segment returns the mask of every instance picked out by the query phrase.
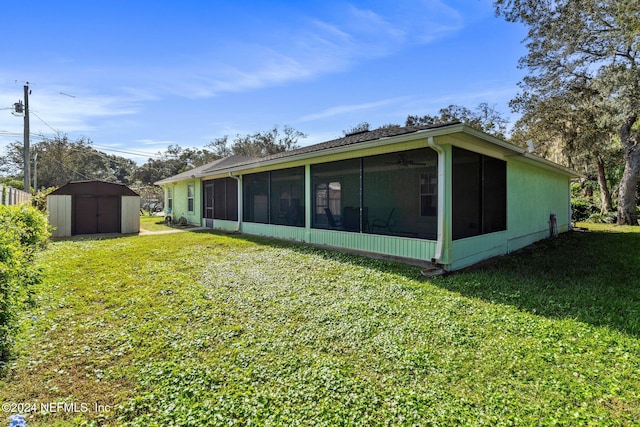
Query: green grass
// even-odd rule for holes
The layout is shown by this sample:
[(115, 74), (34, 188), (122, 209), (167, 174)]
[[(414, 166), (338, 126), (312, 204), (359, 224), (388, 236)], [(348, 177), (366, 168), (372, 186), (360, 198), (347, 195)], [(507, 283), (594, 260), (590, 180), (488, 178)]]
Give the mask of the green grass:
[[(196, 232), (111, 239), (55, 242), (41, 258), (47, 278), (37, 290), (37, 306), (23, 315), (23, 330), (15, 347), (16, 356), (0, 385), (0, 399), (4, 402), (83, 402), (91, 409), (84, 413), (31, 413), (28, 425), (129, 425), (133, 426), (206, 425), (637, 425), (640, 418), (640, 233), (609, 227), (597, 232), (567, 234), (524, 251), (464, 272), (427, 280), (412, 267), (263, 239)], [(92, 411), (95, 401), (111, 410)]]
[(141, 229), (154, 232), (172, 230), (173, 228), (167, 225), (164, 220), (164, 217), (158, 216), (145, 216), (140, 216), (140, 223)]

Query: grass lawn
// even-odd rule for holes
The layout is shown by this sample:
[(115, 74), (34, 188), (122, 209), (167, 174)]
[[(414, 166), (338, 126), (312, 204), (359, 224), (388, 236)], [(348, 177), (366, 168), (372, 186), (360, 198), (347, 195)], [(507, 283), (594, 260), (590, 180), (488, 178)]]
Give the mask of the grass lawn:
[(163, 231), (172, 230), (173, 228), (166, 225), (165, 221), (163, 216), (151, 216), (145, 215), (140, 217), (140, 223), (141, 229), (154, 232), (159, 231)]
[(56, 242), (40, 257), (47, 279), (36, 290), (36, 306), (23, 314), (23, 328), (15, 347), (16, 358), (8, 365), (0, 385), (2, 403), (64, 402), (45, 414), (40, 406), (27, 417), (29, 426), (56, 425), (200, 426), (205, 425), (488, 425), (639, 425), (640, 415), (640, 232), (608, 226), (593, 232), (567, 234), (523, 252), (456, 274), (425, 280), (416, 268), (264, 239), (198, 232)]

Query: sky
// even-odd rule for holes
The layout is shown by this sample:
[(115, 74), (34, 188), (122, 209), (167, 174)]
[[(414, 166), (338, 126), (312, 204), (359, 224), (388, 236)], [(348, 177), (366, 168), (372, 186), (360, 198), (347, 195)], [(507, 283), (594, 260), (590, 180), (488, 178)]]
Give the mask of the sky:
[(23, 0), (2, 2), (3, 30), (0, 54), (0, 152), (12, 141), (22, 141), (23, 119), (12, 115), (11, 106), (23, 98), (23, 86), (29, 81), (31, 143), (63, 132), (72, 140), (88, 137), (99, 150), (133, 159), (139, 164), (171, 145), (198, 148), (228, 134), (229, 138), (287, 125), (308, 135), (298, 143), (303, 146), (342, 137), (344, 131), (366, 121), (373, 129), (386, 124), (403, 124), (408, 115), (436, 115), (439, 109), (455, 103), (474, 110), (482, 101), (490, 104), (513, 122), (517, 119), (507, 105), (517, 93), (524, 71), (518, 68), (518, 59), (524, 55), (525, 28), (496, 16), (490, 0), (303, 1), (145, 0)]

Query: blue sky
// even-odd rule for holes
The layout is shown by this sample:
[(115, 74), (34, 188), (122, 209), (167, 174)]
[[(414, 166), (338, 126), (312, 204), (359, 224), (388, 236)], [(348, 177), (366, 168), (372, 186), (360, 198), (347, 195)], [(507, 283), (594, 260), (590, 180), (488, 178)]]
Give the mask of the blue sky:
[(154, 154), (175, 143), (183, 147), (202, 147), (215, 138), (266, 130), (276, 125), (288, 125), (309, 135), (300, 144), (307, 145), (343, 136), (342, 131), (366, 121), (374, 128), (389, 123), (403, 124), (408, 115), (436, 114), (439, 109), (455, 103), (472, 109), (485, 101), (515, 121), (507, 102), (516, 95), (524, 71), (517, 68), (518, 59), (524, 54), (524, 28), (495, 16), (490, 0), (324, 1), (258, 1), (26, 0), (2, 2), (3, 36), (0, 53), (0, 151), (12, 140), (22, 140), (22, 119), (12, 116), (9, 107), (23, 97), (23, 82), (30, 82), (31, 133), (53, 136), (57, 129), (72, 138), (89, 137), (97, 148), (142, 162), (147, 158), (108, 150)]

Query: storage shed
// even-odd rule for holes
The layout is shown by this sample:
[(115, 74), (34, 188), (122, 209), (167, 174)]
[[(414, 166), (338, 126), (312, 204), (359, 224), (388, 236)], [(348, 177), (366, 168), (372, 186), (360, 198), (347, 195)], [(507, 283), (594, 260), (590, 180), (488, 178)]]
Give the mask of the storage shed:
[(59, 237), (88, 234), (115, 233), (127, 234), (139, 232), (139, 220), (140, 196), (125, 185), (95, 180), (93, 181), (85, 181), (71, 182), (50, 193), (47, 198), (48, 216), (50, 225), (54, 226), (53, 237)]

